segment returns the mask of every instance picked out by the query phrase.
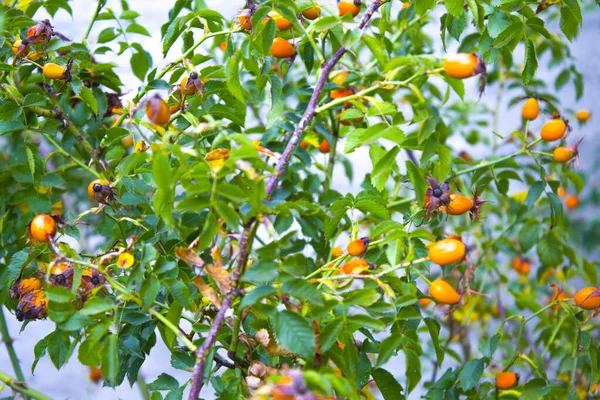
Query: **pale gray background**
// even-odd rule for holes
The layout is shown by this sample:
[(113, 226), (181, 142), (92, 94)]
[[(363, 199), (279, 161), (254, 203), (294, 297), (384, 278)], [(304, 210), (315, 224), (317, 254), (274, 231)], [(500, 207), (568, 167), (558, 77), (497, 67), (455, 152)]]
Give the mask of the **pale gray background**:
[[(41, 321), (30, 324), (22, 335), (18, 335), (20, 325), (11, 314), (7, 314), (11, 335), (16, 338), (14, 344), (29, 384), (54, 399), (141, 399), (137, 388), (130, 388), (126, 383), (115, 390), (95, 385), (88, 381), (88, 370), (77, 362), (76, 356), (61, 370), (57, 372), (47, 356), (39, 362), (35, 377), (29, 372), (33, 359), (33, 345), (53, 329), (53, 322)], [(562, 103), (570, 109), (589, 108), (594, 116), (600, 117), (599, 92), (600, 48), (597, 41), (600, 34), (600, 12), (586, 15), (584, 30), (573, 45), (573, 53), (578, 60), (578, 66), (585, 76), (586, 88), (584, 98), (576, 104), (573, 90), (567, 89), (561, 92)], [(130, 34), (130, 41), (137, 41), (152, 54), (155, 66), (163, 67), (168, 63), (162, 59), (159, 28), (165, 21), (168, 10), (172, 7), (173, 1), (149, 0), (130, 0), (130, 8), (142, 14), (137, 22), (147, 27), (153, 38)], [(62, 11), (52, 20), (57, 30), (76, 40), (80, 40), (94, 11), (96, 2), (89, 0), (80, 0), (70, 3), (73, 8), (73, 17)], [(191, 374), (173, 369), (169, 367), (170, 353), (160, 341), (140, 371), (147, 382), (151, 382), (161, 373), (165, 372), (174, 376), (183, 384)], [(334, 181), (338, 190), (345, 192), (357, 190), (363, 176), (372, 168), (367, 148), (361, 148), (349, 156), (355, 168), (355, 181), (351, 183), (347, 181), (341, 168), (336, 168)], [(589, 171), (596, 165), (595, 153), (597, 142), (597, 131), (593, 122), (580, 129), (577, 124), (574, 136), (586, 135), (580, 162), (581, 168)], [(509, 110), (505, 105), (501, 110), (499, 131), (505, 135), (518, 128), (520, 108), (516, 106)], [(240, 0), (206, 0), (208, 5), (215, 8), (229, 18), (236, 14), (245, 2)], [(121, 77), (133, 91), (141, 83), (129, 71), (129, 54), (117, 61), (123, 67), (119, 72)], [(403, 357), (399, 356), (392, 360), (391, 369), (401, 383), (405, 385)], [(0, 348), (0, 369), (14, 376), (5, 348)], [(556, 71), (549, 72), (544, 68), (545, 64), (542, 59), (537, 77), (553, 83)], [(90, 37), (93, 41), (104, 27), (111, 25), (115, 22), (100, 21), (95, 25)], [(484, 96), (482, 102), (492, 105), (496, 94), (492, 86)], [(467, 83), (467, 96), (475, 97), (475, 79)], [(477, 156), (485, 155), (488, 151), (484, 146), (479, 146), (471, 152)], [(177, 44), (167, 58), (171, 61), (181, 53)], [(119, 1), (109, 0), (108, 6), (120, 13)], [(430, 377), (430, 364), (423, 363), (423, 377)], [(211, 389), (204, 389), (202, 393), (207, 400), (213, 397)], [(428, 31), (435, 34), (439, 29), (439, 24), (433, 23)], [(451, 145), (461, 149), (465, 142), (456, 139)], [(328, 0), (321, 3), (335, 7), (335, 0)], [(538, 133), (540, 121), (530, 127)], [(417, 389), (409, 398), (414, 399), (420, 397)], [(3, 390), (0, 395), (9, 395), (9, 390)], [(593, 182), (593, 186), (598, 186), (598, 182)], [(517, 60), (523, 57), (516, 55)], [(45, 17), (38, 14), (39, 19)]]

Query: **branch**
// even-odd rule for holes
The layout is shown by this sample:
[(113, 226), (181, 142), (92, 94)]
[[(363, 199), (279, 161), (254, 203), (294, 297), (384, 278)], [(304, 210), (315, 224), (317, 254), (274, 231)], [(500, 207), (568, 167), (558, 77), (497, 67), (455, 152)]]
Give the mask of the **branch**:
[(226, 312), (227, 312), (233, 300), (239, 293), (239, 282), (250, 252), (253, 238), (258, 224), (256, 219), (252, 217), (245, 225), (239, 240), (239, 254), (236, 265), (231, 277), (231, 288), (225, 298), (201, 347), (195, 351), (196, 357), (196, 364), (193, 371), (192, 385), (190, 391), (189, 400), (197, 400), (204, 383), (204, 372), (207, 354), (213, 346), (216, 340), (219, 331), (224, 321)]
[[(196, 364), (194, 368), (189, 400), (196, 400), (204, 383), (204, 372), (207, 354), (214, 344), (226, 314), (233, 300), (239, 293), (239, 280), (247, 261), (258, 222), (253, 218), (245, 225), (239, 241), (239, 256), (231, 280), (232, 284), (229, 292), (226, 296), (209, 332), (202, 345), (196, 352)], [(334, 54), (331, 59), (324, 64), (319, 78), (306, 110), (275, 168), (276, 173), (269, 180), (266, 187), (266, 196), (270, 198), (278, 184), (296, 147), (303, 132), (316, 114), (316, 107), (321, 93), (331, 71), (337, 63), (349, 50), (345, 47), (341, 47)], [(371, 19), (374, 12), (382, 5), (391, 0), (374, 0), (368, 7), (359, 24), (359, 29), (363, 30)]]
[(96, 9), (92, 18), (92, 19), (89, 24), (82, 40), (82, 42), (86, 42), (88, 38), (92, 28), (95, 22), (99, 15), (101, 10), (105, 3), (105, 0), (98, 0)]
[(0, 382), (4, 383), (10, 387), (14, 390), (28, 397), (39, 400), (51, 400), (50, 398), (37, 391), (31, 389), (24, 383), (16, 381), (13, 378), (1, 371), (0, 372)]
[[(301, 135), (308, 126), (316, 114), (317, 104), (322, 91), (330, 73), (337, 63), (337, 62), (350, 50), (342, 45), (334, 54), (330, 60), (323, 64), (321, 73), (306, 109), (294, 133), (285, 148), (275, 168), (275, 172), (269, 180), (266, 187), (267, 199), (271, 197), (281, 178), (284, 173), (294, 151), (299, 143)], [(358, 28), (364, 31), (364, 29), (371, 19), (375, 11), (390, 0), (374, 0), (368, 7), (359, 24)]]

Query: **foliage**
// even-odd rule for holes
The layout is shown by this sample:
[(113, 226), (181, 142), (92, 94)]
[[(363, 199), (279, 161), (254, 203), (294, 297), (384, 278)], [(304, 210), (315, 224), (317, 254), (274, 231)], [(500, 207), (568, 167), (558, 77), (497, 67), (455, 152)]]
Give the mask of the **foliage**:
[[(487, 399), (497, 396), (494, 379), (502, 369), (521, 373), (520, 385), (503, 392), (503, 398), (584, 398), (600, 378), (600, 358), (589, 312), (573, 304), (574, 286), (597, 286), (597, 264), (579, 251), (584, 238), (568, 211), (580, 200), (565, 200), (559, 189), (580, 195), (587, 179), (569, 163), (553, 162), (552, 145), (539, 139), (537, 131), (551, 114), (565, 114), (556, 91), (573, 84), (580, 98), (585, 82), (568, 47), (583, 23), (583, 9), (595, 7), (587, 1), (367, 1), (356, 18), (321, 4), (321, 15), (312, 21), (302, 14), (316, 5), (311, 0), (248, 1), (242, 17), (250, 18), (253, 30), (241, 28), (239, 18), (229, 21), (200, 1), (177, 0), (160, 31), (165, 61), (156, 60), (135, 40), (151, 34), (125, 0), (118, 12), (100, 0), (84, 37), (68, 40), (35, 17), (42, 8), (52, 16), (60, 9), (71, 12), (68, 1), (8, 1), (0, 9), (0, 26), (4, 40), (0, 55), (0, 183), (1, 234), (0, 303), (32, 329), (36, 319), (49, 318), (57, 327), (34, 347), (36, 361), (47, 355), (58, 370), (72, 357), (88, 367), (100, 367), (106, 387), (138, 382), (138, 371), (159, 340), (169, 347), (172, 367), (194, 373), (184, 384), (166, 373), (147, 385), (153, 399), (195, 398), (204, 384), (210, 384), (219, 398), (369, 398), (378, 390), (385, 400), (403, 398), (412, 392), (434, 399), (465, 397)], [(453, 77), (427, 27), (439, 27), (442, 47), (479, 55), (467, 79)], [(130, 101), (124, 101), (126, 88), (111, 57), (130, 53), (131, 72), (142, 82)], [(443, 265), (434, 264), (431, 244), (448, 236), (461, 254)], [(501, 96), (514, 105), (515, 132), (497, 132)], [(500, 93), (495, 111), (482, 104), (470, 82), (478, 79)], [(537, 119), (519, 121), (516, 109), (530, 97), (538, 98), (543, 111)], [(372, 165), (367, 176), (357, 176), (348, 154), (364, 148)], [(52, 214), (59, 234), (42, 229), (40, 241), (29, 222), (38, 214)], [(282, 61), (270, 55), (275, 36), (294, 44), (296, 55)], [(361, 254), (332, 256), (334, 248), (363, 237)], [(426, 289), (434, 279), (445, 279), (456, 292), (440, 297)], [(551, 87), (535, 77), (539, 68), (553, 69), (558, 77)], [(360, 192), (342, 192), (341, 170), (350, 181), (360, 181)], [(465, 211), (457, 214), (451, 195), (464, 194)], [(36, 399), (44, 395), (10, 382), (12, 388)], [(486, 149), (484, 158), (469, 154), (464, 143)], [(31, 276), (42, 281), (40, 291), (21, 284)], [(289, 30), (278, 31), (278, 17), (292, 22)], [(98, 33), (93, 27), (99, 19), (112, 24)], [(18, 376), (19, 362), (10, 356)], [(426, 306), (433, 296), (439, 306)], [(569, 135), (560, 142), (576, 143)]]

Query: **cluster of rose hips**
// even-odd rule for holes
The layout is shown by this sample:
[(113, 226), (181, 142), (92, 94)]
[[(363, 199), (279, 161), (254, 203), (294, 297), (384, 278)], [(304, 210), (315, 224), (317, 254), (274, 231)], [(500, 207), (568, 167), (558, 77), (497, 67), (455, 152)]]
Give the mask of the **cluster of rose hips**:
[[(47, 315), (49, 301), (46, 297), (41, 281), (38, 276), (29, 276), (31, 277), (18, 279), (10, 289), (11, 297), (19, 300), (16, 311), (16, 316), (19, 321), (41, 319)], [(56, 215), (41, 214), (34, 217), (28, 226), (28, 239), (32, 244), (53, 243), (57, 232), (57, 225), (64, 223), (60, 217)], [(49, 284), (56, 286), (62, 286), (69, 290), (72, 290), (74, 270), (73, 266), (59, 257), (50, 264)], [(106, 278), (99, 273), (97, 269), (89, 269), (83, 270), (81, 286), (78, 294), (83, 302), (95, 288), (102, 288), (106, 282)], [(115, 202), (115, 195), (108, 181), (98, 179), (91, 182), (88, 187), (89, 196), (99, 202), (101, 206)]]

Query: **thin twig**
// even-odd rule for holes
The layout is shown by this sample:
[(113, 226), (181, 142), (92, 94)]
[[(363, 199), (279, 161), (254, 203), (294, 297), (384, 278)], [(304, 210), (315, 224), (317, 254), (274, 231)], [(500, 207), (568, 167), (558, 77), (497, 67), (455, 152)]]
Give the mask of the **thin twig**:
[(82, 42), (86, 42), (88, 38), (92, 28), (100, 12), (106, 1), (107, 0), (98, 0), (96, 9), (95, 10), (94, 14), (89, 24), (82, 40)]

